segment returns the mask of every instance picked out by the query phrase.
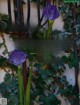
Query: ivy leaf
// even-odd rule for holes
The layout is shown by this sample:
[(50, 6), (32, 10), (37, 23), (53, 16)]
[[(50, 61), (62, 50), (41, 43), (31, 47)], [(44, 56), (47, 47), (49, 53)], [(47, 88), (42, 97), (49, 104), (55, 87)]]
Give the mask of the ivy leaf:
[(63, 63), (67, 63), (68, 61), (68, 60), (67, 56), (62, 56), (61, 60)]
[(79, 25), (76, 30), (78, 34), (79, 32), (80, 34), (80, 25)]
[(41, 65), (40, 63), (35, 63), (34, 66), (35, 67), (38, 69), (40, 69)]
[(40, 70), (39, 72), (42, 78), (44, 79), (48, 78), (49, 74), (48, 70)]
[(76, 10), (78, 14), (79, 12), (80, 14), (80, 6), (78, 6)]
[(0, 20), (7, 22), (9, 21), (9, 16), (5, 14), (1, 14), (0, 12)]
[(7, 52), (7, 51), (6, 48), (3, 52), (4, 56)]
[(80, 24), (80, 16), (78, 16), (77, 19), (77, 24)]
[(7, 23), (3, 21), (0, 21), (0, 29), (1, 31), (5, 31), (5, 30), (7, 27)]
[(53, 84), (52, 83), (50, 89), (52, 90), (56, 90), (57, 88), (57, 86)]
[(3, 45), (3, 43), (0, 43), (0, 49)]
[(6, 58), (0, 57), (0, 66), (4, 66), (5, 62), (6, 62)]

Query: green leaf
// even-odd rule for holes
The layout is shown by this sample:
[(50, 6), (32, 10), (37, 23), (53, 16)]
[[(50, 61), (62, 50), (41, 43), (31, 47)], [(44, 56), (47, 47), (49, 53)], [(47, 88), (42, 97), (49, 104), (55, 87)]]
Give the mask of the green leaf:
[(3, 43), (0, 43), (0, 49), (3, 45)]
[(68, 60), (67, 56), (62, 56), (61, 60), (62, 60), (63, 63), (67, 63), (68, 61)]
[(42, 78), (45, 79), (49, 76), (48, 71), (46, 70), (40, 70), (39, 72)]
[(4, 31), (7, 27), (7, 23), (3, 21), (0, 21), (0, 30)]
[(77, 13), (80, 13), (80, 6), (78, 6), (76, 10), (77, 10)]
[(0, 20), (7, 21), (5, 22), (9, 21), (9, 16), (5, 14), (1, 14), (0, 12)]
[(5, 55), (7, 53), (7, 49), (5, 49), (2, 53)]
[(6, 58), (1, 57), (0, 60), (0, 66), (4, 66), (6, 61)]

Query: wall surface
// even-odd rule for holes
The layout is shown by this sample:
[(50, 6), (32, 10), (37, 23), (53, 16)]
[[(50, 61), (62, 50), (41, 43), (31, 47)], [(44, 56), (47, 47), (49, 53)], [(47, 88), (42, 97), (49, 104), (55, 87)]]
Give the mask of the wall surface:
[(7, 6), (7, 2), (6, 1), (8, 0), (0, 0), (0, 13), (7, 14), (8, 14)]

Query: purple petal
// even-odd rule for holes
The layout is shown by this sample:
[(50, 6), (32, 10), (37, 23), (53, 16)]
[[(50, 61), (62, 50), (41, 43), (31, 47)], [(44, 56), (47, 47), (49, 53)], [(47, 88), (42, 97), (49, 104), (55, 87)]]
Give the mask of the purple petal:
[(43, 17), (49, 20), (53, 20), (59, 17), (59, 12), (56, 6), (57, 5), (51, 5), (49, 2), (47, 6), (43, 8)]
[(9, 62), (17, 66), (18, 65), (22, 64), (26, 59), (27, 58), (27, 54), (19, 50), (15, 50), (13, 51), (12, 51), (9, 57)]

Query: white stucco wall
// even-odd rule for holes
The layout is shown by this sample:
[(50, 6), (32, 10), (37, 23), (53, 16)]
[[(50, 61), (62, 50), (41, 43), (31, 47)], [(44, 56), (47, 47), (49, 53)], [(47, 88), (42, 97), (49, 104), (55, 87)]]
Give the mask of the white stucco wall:
[(0, 0), (0, 13), (8, 14), (7, 5), (6, 1), (8, 0)]

